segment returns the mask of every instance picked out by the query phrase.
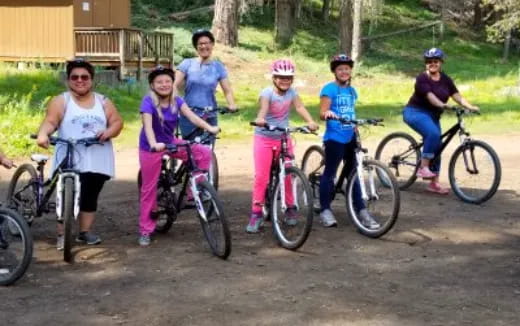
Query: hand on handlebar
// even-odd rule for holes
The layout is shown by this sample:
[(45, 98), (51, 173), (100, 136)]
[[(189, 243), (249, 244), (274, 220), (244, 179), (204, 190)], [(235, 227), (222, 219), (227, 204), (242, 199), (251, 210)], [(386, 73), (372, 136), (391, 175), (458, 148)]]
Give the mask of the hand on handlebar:
[(96, 134), (96, 138), (101, 142), (104, 142), (109, 140), (110, 139), (110, 135), (109, 137), (107, 130), (102, 130), (104, 131), (100, 131)]
[(39, 133), (36, 138), (37, 145), (43, 148), (48, 149), (50, 145), (49, 137), (47, 134), (43, 133)]
[(156, 143), (152, 145), (151, 146), (152, 151), (156, 151), (157, 152), (165, 150), (166, 146), (166, 144), (161, 142), (157, 143)]
[(211, 126), (206, 130), (212, 134), (216, 134), (215, 135), (219, 133), (220, 132), (220, 128), (217, 126)]
[(256, 125), (260, 127), (264, 127), (267, 123), (265, 119), (263, 118), (258, 118), (254, 121)]
[(308, 127), (311, 132), (313, 132), (319, 129), (319, 125), (317, 124), (313, 121), (312, 122), (308, 124)]

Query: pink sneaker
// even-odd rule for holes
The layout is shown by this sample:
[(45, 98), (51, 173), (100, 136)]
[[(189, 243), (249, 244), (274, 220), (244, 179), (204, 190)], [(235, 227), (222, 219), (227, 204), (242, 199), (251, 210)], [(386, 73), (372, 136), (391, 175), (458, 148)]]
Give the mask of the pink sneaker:
[(431, 171), (428, 167), (420, 167), (417, 172), (416, 175), (418, 177), (425, 179), (431, 179), (437, 176), (436, 174)]
[(437, 182), (432, 182), (427, 186), (426, 190), (430, 192), (439, 194), (443, 195), (447, 195), (449, 193), (449, 189), (445, 188), (444, 188)]

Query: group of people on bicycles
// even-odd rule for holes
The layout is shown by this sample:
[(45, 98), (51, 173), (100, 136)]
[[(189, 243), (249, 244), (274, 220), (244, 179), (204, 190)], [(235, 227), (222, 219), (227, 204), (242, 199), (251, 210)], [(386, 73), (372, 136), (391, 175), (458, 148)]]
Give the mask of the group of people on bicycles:
[[(211, 57), (215, 39), (209, 30), (197, 30), (191, 38), (199, 57), (187, 59), (178, 64), (176, 72), (169, 68), (158, 67), (151, 71), (148, 77), (150, 92), (143, 97), (140, 108), (142, 127), (139, 137), (139, 160), (142, 176), (139, 219), (139, 245), (148, 246), (155, 228), (156, 194), (163, 152), (167, 144), (177, 144), (183, 141), (175, 136), (178, 126), (184, 138), (196, 127), (213, 134), (220, 132), (216, 115), (202, 120), (199, 108), (216, 107), (215, 91), (217, 86), (221, 86), (230, 110), (237, 109), (226, 69), (221, 62)], [(57, 130), (60, 138), (78, 138), (96, 136), (105, 146), (82, 147), (78, 168), (81, 172), (81, 193), (88, 194), (80, 198), (79, 233), (76, 240), (88, 244), (98, 244), (102, 240), (91, 231), (97, 208), (98, 196), (105, 182), (114, 176), (114, 152), (110, 141), (119, 135), (123, 127), (123, 120), (112, 102), (93, 90), (94, 67), (88, 62), (81, 60), (69, 61), (66, 70), (69, 90), (51, 100), (37, 136), (37, 144), (46, 149), (49, 145), (49, 136)], [(266, 124), (287, 127), (292, 106), (305, 121), (311, 131), (318, 130), (318, 125), (305, 107), (293, 85), (296, 67), (290, 60), (280, 59), (271, 64), (272, 86), (261, 90), (253, 144), (254, 170), (251, 211), (246, 228), (247, 233), (258, 233), (264, 222), (262, 213), (273, 155), (277, 155), (273, 148), (280, 148), (280, 133), (266, 130), (261, 127)], [(334, 180), (339, 165), (342, 161), (351, 172), (355, 167), (353, 126), (339, 122), (339, 118), (351, 120), (356, 118), (355, 106), (359, 94), (351, 84), (354, 62), (348, 55), (340, 54), (332, 57), (329, 67), (335, 79), (327, 84), (320, 91), (320, 119), (327, 122), (324, 136), (325, 168), (320, 181), (320, 220), (324, 227), (335, 227), (337, 223), (331, 208)], [(439, 49), (433, 48), (426, 51), (423, 56), (426, 69), (416, 79), (414, 92), (403, 112), (404, 121), (424, 138), (424, 147), (418, 177), (430, 180), (426, 190), (440, 194), (447, 194), (448, 190), (439, 184), (440, 160), (431, 160), (440, 143), (440, 116), (450, 97), (468, 110), (479, 110), (462, 97), (451, 78), (441, 70), (445, 54)], [(378, 223), (366, 210), (357, 185), (354, 190), (354, 205), (364, 225), (369, 228), (378, 228)], [(201, 170), (208, 170), (211, 163), (211, 149), (204, 145), (193, 145), (192, 150), (195, 161)], [(62, 227), (57, 223), (57, 248), (63, 249)], [(0, 163), (7, 168), (12, 167), (13, 162), (0, 153)], [(187, 160), (186, 151), (180, 148), (172, 156), (182, 160)], [(61, 149), (57, 146), (54, 154), (53, 167), (59, 162)], [(184, 84), (184, 98), (175, 95)], [(285, 213), (290, 221), (292, 207), (288, 207)], [(288, 151), (295, 151), (292, 142)]]

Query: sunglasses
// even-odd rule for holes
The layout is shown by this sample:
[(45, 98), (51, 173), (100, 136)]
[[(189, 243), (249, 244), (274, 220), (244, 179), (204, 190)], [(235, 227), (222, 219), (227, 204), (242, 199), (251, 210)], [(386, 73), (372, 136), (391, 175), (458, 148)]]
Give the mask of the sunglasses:
[(434, 59), (432, 60), (425, 60), (426, 65), (427, 64), (431, 64), (434, 63), (436, 64), (442, 62), (439, 60)]
[(81, 80), (82, 81), (89, 81), (91, 79), (90, 75), (86, 74), (82, 75), (70, 75), (70, 80), (75, 81)]

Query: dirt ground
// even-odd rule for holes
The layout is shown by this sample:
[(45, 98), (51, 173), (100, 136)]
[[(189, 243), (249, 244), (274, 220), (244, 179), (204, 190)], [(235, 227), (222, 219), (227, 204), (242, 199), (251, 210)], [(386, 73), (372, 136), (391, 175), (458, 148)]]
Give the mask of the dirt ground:
[[(243, 231), (248, 217), (252, 177), (251, 146), (246, 143), (219, 145), (217, 151), (221, 168), (221, 193), (232, 230), (232, 252), (229, 260), (223, 261), (211, 255), (193, 211), (183, 211), (170, 233), (155, 237), (149, 249), (137, 246), (138, 203), (135, 178), (138, 165), (135, 149), (117, 152), (117, 179), (108, 183), (103, 192), (95, 229), (105, 241), (96, 247), (77, 246), (73, 248), (75, 264), (63, 263), (61, 253), (56, 251), (53, 216), (49, 215), (36, 221), (33, 226), (35, 245), (34, 259), (26, 275), (15, 286), (0, 288), (0, 325), (334, 325), (520, 325), (520, 167), (519, 135), (481, 137), (496, 149), (501, 159), (503, 172), (501, 187), (493, 199), (480, 206), (463, 203), (452, 194), (444, 198), (423, 192), (424, 184), (418, 183), (402, 194), (401, 213), (393, 231), (377, 241), (360, 235), (344, 217), (346, 213), (341, 196), (335, 204), (339, 227), (330, 229), (322, 228), (316, 219), (309, 239), (299, 251), (293, 252), (277, 247), (269, 226), (260, 235), (248, 235)], [(4, 192), (12, 171), (1, 170), (1, 188)], [(299, 157), (310, 143), (301, 141), (297, 146)], [(375, 139), (364, 144), (373, 151), (376, 145)], [(447, 155), (442, 168), (447, 167)]]

